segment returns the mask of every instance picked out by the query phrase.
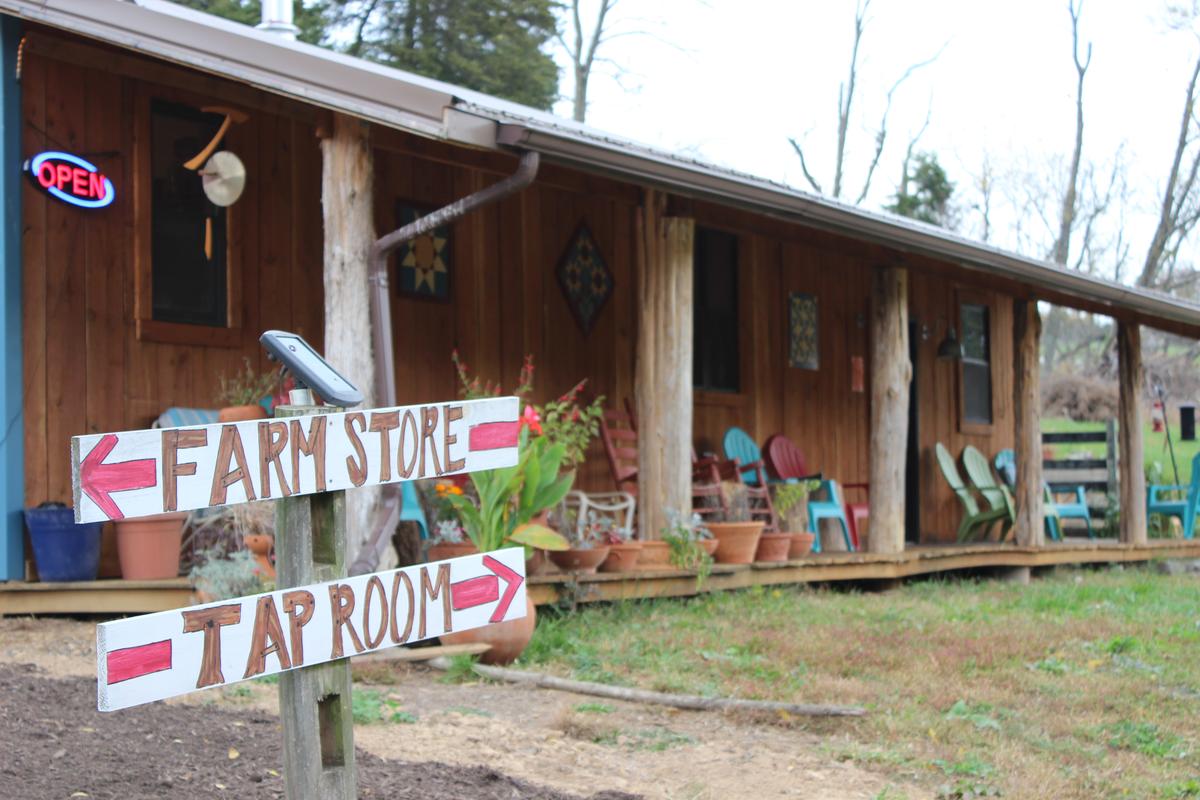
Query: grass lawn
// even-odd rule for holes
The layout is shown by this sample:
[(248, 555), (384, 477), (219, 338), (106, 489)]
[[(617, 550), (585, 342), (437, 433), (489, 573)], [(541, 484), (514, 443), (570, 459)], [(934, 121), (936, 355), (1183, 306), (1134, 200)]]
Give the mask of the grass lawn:
[[(1148, 469), (1156, 462), (1161, 465), (1164, 483), (1174, 483), (1171, 460), (1164, 433), (1153, 433), (1151, 424), (1144, 425), (1144, 463)], [(1192, 459), (1200, 449), (1200, 441), (1180, 442), (1180, 431), (1178, 425), (1170, 425), (1170, 431), (1179, 472), (1179, 482), (1185, 484), (1190, 481)], [(1050, 432), (1104, 431), (1104, 424), (1091, 422), (1079, 422), (1064, 418), (1043, 418), (1042, 431)], [(1084, 452), (1095, 458), (1103, 458), (1105, 454), (1105, 444), (1101, 443), (1053, 444), (1057, 457), (1064, 458)]]
[(1159, 575), (1147, 567), (1121, 570), (1061, 570), (1028, 586), (991, 581), (913, 582), (893, 592), (868, 594), (801, 587), (716, 593), (686, 600), (660, 600), (587, 607), (566, 615), (542, 614), (533, 642), (518, 665), (574, 678), (670, 691), (818, 703), (861, 704), (870, 712), (860, 720), (773, 719), (776, 724), (799, 726), (820, 733), (829, 759), (860, 761), (893, 776), (927, 785), (938, 798), (1200, 798), (1200, 577)]

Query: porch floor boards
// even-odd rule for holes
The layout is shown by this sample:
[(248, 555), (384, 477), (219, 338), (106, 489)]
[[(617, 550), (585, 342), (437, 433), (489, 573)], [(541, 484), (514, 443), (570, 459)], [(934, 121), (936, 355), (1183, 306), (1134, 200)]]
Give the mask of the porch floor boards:
[[(1111, 539), (1071, 538), (1039, 548), (992, 543), (912, 546), (899, 554), (829, 553), (777, 564), (716, 565), (701, 591), (717, 591), (758, 586), (844, 581), (892, 581), (914, 576), (968, 569), (1036, 568), (1063, 565), (1138, 562), (1174, 558), (1200, 558), (1200, 540), (1154, 540), (1143, 546), (1127, 546)], [(185, 578), (148, 581), (103, 580), (84, 582), (48, 583), (0, 582), (0, 616), (39, 614), (101, 614), (146, 613), (184, 607), (191, 604), (192, 589)], [(528, 589), (537, 605), (567, 600), (582, 602), (695, 595), (698, 591), (694, 574), (673, 570), (571, 576), (558, 573), (529, 576)]]

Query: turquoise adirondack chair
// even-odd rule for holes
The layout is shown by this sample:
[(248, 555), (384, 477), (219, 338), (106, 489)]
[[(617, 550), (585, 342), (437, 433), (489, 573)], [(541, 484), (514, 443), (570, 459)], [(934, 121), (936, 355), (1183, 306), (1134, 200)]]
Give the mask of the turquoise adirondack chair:
[(817, 494), (823, 493), (826, 499), (822, 500), (810, 499), (808, 503), (809, 531), (815, 535), (813, 547), (813, 552), (820, 552), (819, 522), (823, 519), (833, 519), (839, 521), (848, 552), (854, 552), (856, 548), (853, 543), (840, 488), (836, 480), (826, 479), (821, 481)]
[(728, 429), (723, 436), (722, 447), (726, 459), (739, 461), (743, 482), (752, 487), (761, 487), (766, 483), (777, 483), (781, 482), (768, 477), (760, 448), (753, 438), (740, 427), (735, 426)]
[[(1082, 519), (1085, 523), (1089, 537), (1094, 539), (1095, 535), (1092, 527), (1084, 487), (1078, 486), (1056, 494), (1044, 480), (1044, 509), (1045, 523), (1048, 535), (1055, 541), (1062, 541), (1061, 519)], [(1015, 455), (1013, 449), (1003, 449), (996, 454), (993, 461), (996, 470), (1008, 487), (1015, 490), (1016, 482)], [(1071, 493), (1075, 498), (1074, 502), (1062, 502), (1057, 495)]]
[[(1192, 462), (1191, 481), (1189, 485), (1151, 485), (1147, 487), (1147, 514), (1156, 513), (1179, 517), (1182, 523), (1184, 538), (1193, 539), (1196, 515), (1200, 510), (1200, 453), (1197, 453)], [(1160, 495), (1167, 492), (1184, 493), (1184, 498), (1165, 498)]]

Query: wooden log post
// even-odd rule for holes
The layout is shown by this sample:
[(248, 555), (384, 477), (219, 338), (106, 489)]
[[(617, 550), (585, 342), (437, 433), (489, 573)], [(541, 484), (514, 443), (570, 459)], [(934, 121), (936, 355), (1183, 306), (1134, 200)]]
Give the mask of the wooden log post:
[(1014, 304), (1014, 336), (1015, 370), (1014, 391), (1016, 478), (1015, 496), (1016, 510), (1015, 532), (1017, 545), (1039, 547), (1044, 545), (1044, 500), (1040, 421), (1041, 400), (1040, 391), (1040, 348), (1041, 320), (1036, 300), (1017, 300)]
[(1143, 408), (1144, 374), (1142, 360), (1140, 329), (1136, 324), (1118, 321), (1117, 342), (1119, 377), (1119, 409), (1120, 539), (1124, 544), (1145, 545), (1147, 538), (1146, 489), (1143, 462)]
[(694, 220), (665, 215), (665, 196), (648, 189), (637, 222), (638, 248), (638, 333), (635, 393), (638, 433), (639, 468), (638, 475), (638, 515), (639, 537), (656, 539), (665, 521), (664, 509), (671, 508), (687, 516), (691, 511), (691, 469), (693, 401), (692, 375), (693, 361), (693, 268)]
[[(347, 115), (334, 113), (331, 124), (320, 130), (322, 158), (322, 200), (324, 231), (324, 356), (363, 394), (365, 408), (374, 406), (375, 395), (368, 280), (370, 252), (376, 237), (373, 221), (373, 160), (367, 123)], [(359, 489), (348, 498), (347, 560), (353, 561), (364, 538), (379, 494), (378, 487)]]
[[(349, 658), (281, 673), (279, 677), (279, 701), (284, 751), (284, 774), (287, 797), (293, 800), (353, 800), (357, 797)], [(277, 500), (275, 514), (277, 589), (282, 589), (346, 577), (346, 491), (329, 492)], [(339, 411), (333, 407), (283, 406), (276, 409), (276, 418)], [(295, 607), (297, 619), (313, 613), (309, 599), (310, 608)], [(284, 595), (284, 605), (288, 608), (288, 595)], [(300, 660), (296, 653), (293, 648), (292, 658)]]
[(908, 291), (907, 270), (901, 267), (882, 267), (875, 270), (872, 281), (871, 318), (871, 345), (870, 510), (868, 551), (879, 553), (896, 553), (905, 550), (905, 472), (907, 445), (908, 411), (912, 370), (909, 358), (908, 329)]

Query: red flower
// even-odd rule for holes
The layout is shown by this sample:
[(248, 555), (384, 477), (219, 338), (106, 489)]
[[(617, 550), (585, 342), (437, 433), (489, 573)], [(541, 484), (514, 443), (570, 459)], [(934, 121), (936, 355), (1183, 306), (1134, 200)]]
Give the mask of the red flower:
[(528, 426), (534, 434), (541, 435), (543, 432), (539, 415), (532, 405), (527, 405), (520, 421), (521, 426)]

